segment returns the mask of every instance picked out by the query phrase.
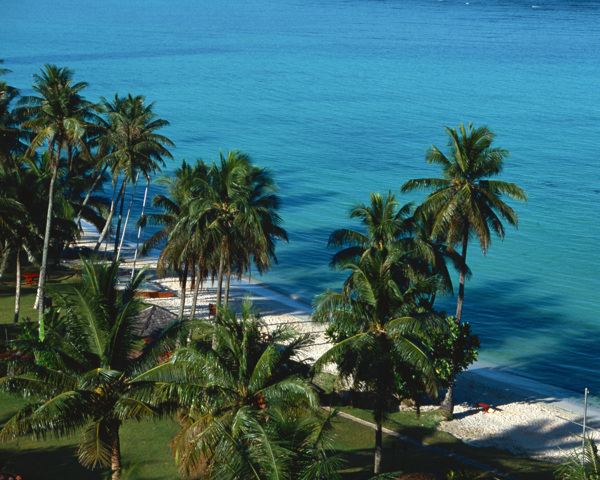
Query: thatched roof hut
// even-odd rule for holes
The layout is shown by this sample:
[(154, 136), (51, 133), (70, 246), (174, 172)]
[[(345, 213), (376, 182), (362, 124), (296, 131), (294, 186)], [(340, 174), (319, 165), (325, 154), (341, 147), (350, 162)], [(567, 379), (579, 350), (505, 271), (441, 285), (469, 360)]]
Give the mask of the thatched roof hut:
[(177, 319), (176, 315), (163, 308), (153, 305), (138, 314), (136, 323), (135, 334), (141, 337), (151, 337), (158, 334)]

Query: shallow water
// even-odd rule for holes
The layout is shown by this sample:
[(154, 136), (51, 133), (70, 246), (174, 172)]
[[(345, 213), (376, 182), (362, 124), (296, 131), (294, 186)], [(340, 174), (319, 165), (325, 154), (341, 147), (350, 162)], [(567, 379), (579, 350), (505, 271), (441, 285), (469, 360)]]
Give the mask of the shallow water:
[[(171, 125), (165, 132), (177, 145), (169, 171), (185, 159), (217, 159), (219, 150), (240, 149), (251, 154), (257, 164), (270, 167), (280, 186), (283, 203), (281, 211), (291, 242), (278, 248), (279, 265), (261, 281), (307, 302), (326, 288), (336, 288), (343, 277), (328, 270), (327, 236), (333, 229), (351, 226), (346, 213), (355, 202), (367, 202), (369, 191), (395, 192), (407, 179), (439, 175), (439, 170), (423, 161), (428, 145), (445, 146), (444, 125), (455, 126), (460, 122), (487, 124), (497, 133), (497, 144), (512, 152), (501, 178), (516, 183), (529, 192), (529, 205), (514, 205), (520, 216), (519, 230), (508, 229), (505, 242), (495, 240), (486, 258), (473, 243), (467, 260), (474, 274), (466, 289), (464, 317), (482, 338), (482, 359), (506, 366), (539, 381), (579, 391), (585, 387), (600, 394), (600, 381), (595, 363), (600, 353), (598, 315), (600, 214), (598, 209), (600, 168), (595, 150), (600, 143), (600, 1), (498, 1), (336, 0), (167, 2), (163, 0), (86, 2), (16, 2), (4, 10), (0, 30), (0, 57), (13, 72), (7, 80), (28, 95), (33, 75), (45, 62), (66, 65), (76, 71), (76, 79), (88, 81), (87, 98), (110, 97), (116, 93), (144, 94)], [(452, 314), (455, 298), (447, 298), (441, 304)], [(401, 200), (423, 200), (415, 194)]]

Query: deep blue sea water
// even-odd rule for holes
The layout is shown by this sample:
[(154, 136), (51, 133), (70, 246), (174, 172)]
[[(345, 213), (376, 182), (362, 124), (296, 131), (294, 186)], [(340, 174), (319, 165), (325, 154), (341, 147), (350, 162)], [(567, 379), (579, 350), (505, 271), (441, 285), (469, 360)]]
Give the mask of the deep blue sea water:
[[(76, 72), (76, 79), (88, 81), (87, 98), (140, 93), (155, 103), (155, 111), (172, 125), (164, 132), (176, 143), (174, 169), (184, 159), (217, 159), (219, 150), (240, 149), (252, 155), (256, 164), (270, 167), (280, 187), (283, 203), (281, 211), (291, 242), (278, 248), (279, 265), (261, 281), (307, 302), (327, 287), (336, 288), (343, 278), (327, 268), (331, 252), (325, 248), (330, 231), (351, 225), (346, 214), (355, 202), (368, 202), (369, 191), (394, 192), (408, 179), (440, 175), (438, 170), (424, 161), (424, 152), (429, 145), (446, 146), (444, 127), (464, 123), (487, 124), (497, 133), (497, 145), (512, 151), (501, 178), (516, 183), (529, 192), (529, 205), (514, 204), (520, 216), (519, 230), (508, 229), (505, 242), (494, 241), (486, 258), (474, 242), (467, 258), (474, 275), (466, 287), (464, 318), (482, 338), (481, 357), (544, 383), (600, 394), (599, 240), (600, 236), (600, 1), (572, 0), (445, 0), (214, 0), (169, 2), (164, 0), (86, 2), (82, 0), (1, 2), (0, 57), (13, 72), (5, 79), (28, 95), (33, 76), (45, 62), (68, 66)], [(453, 313), (455, 298), (446, 298), (441, 304)], [(403, 201), (421, 201), (424, 196), (402, 196)]]

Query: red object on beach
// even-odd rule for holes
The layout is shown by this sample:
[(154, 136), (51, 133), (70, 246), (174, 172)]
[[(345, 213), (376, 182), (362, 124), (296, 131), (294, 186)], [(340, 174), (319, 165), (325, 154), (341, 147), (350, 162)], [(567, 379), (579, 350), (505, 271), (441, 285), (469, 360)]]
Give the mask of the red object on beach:
[(483, 403), (476, 403), (477, 407), (483, 408), (485, 414), (486, 413), (487, 413), (490, 407), (490, 405)]
[(22, 276), (26, 279), (26, 285), (32, 285), (37, 284), (37, 280), (39, 277), (39, 273), (27, 273)]
[(209, 304), (209, 316), (216, 316), (216, 305), (214, 304)]

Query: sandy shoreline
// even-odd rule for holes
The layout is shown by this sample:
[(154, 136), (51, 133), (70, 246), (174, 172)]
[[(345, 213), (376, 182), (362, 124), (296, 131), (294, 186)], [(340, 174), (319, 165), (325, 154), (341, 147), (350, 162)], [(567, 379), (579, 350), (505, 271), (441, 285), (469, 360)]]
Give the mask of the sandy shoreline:
[[(581, 445), (583, 410), (583, 392), (580, 399), (571, 392), (543, 385), (514, 375), (498, 366), (484, 362), (479, 362), (458, 377), (456, 388), (455, 420), (441, 423), (441, 429), (474, 446), (493, 446), (541, 460), (559, 461)], [(313, 334), (314, 344), (304, 355), (309, 359), (316, 359), (330, 347), (324, 336), (324, 328), (310, 321), (310, 306), (264, 287), (243, 281), (232, 283), (230, 297), (237, 303), (247, 295), (251, 298), (269, 329), (281, 324), (291, 324), (298, 332)], [(148, 279), (162, 288), (175, 292), (175, 297), (160, 299), (148, 299), (148, 303), (152, 303), (177, 313), (180, 303), (178, 280), (174, 277), (158, 278), (155, 274), (155, 258), (141, 258), (136, 263), (136, 269), (147, 266)], [(216, 286), (208, 282), (199, 295), (196, 316), (208, 316), (208, 303), (216, 303)], [(122, 254), (123, 261), (122, 269), (131, 271), (135, 245), (126, 245)], [(82, 247), (93, 247), (97, 234), (89, 228), (84, 228), (85, 234), (78, 245)], [(600, 429), (600, 409), (588, 408), (588, 426)], [(185, 306), (184, 315), (190, 315), (192, 295), (188, 293)], [(486, 414), (476, 403), (484, 403), (492, 406)]]

